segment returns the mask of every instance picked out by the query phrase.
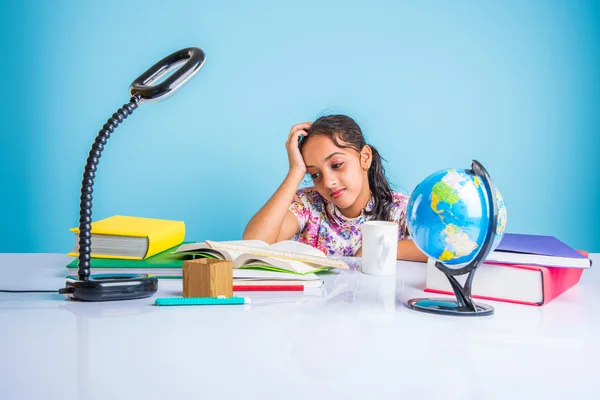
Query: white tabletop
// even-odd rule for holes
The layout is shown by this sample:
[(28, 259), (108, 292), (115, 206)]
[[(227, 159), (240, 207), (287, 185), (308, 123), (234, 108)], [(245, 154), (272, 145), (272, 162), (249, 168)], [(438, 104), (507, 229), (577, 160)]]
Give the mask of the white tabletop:
[[(397, 279), (377, 278), (351, 271), (327, 277), (323, 290), (294, 293), (249, 294), (253, 303), (241, 306), (160, 307), (152, 305), (156, 297), (181, 296), (181, 280), (160, 280), (158, 294), (153, 298), (117, 302), (87, 303), (66, 300), (59, 294), (0, 294), (0, 399), (186, 399), (190, 398), (225, 399), (523, 399), (596, 398), (600, 389), (597, 367), (600, 356), (600, 275), (593, 268), (584, 272), (580, 283), (542, 308), (487, 301), (496, 308), (494, 316), (476, 318), (439, 316), (413, 311), (404, 306), (407, 299), (424, 296), (425, 264), (398, 262)], [(72, 259), (58, 254), (1, 254), (0, 263), (1, 289), (57, 289), (64, 286), (65, 265)], [(592, 255), (596, 266), (600, 261), (600, 254)]]

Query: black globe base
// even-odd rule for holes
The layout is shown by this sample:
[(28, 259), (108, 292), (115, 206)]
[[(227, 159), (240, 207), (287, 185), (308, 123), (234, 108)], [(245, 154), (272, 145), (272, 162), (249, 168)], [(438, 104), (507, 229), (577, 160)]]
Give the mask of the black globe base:
[(413, 310), (429, 313), (456, 316), (472, 316), (472, 317), (493, 315), (494, 311), (494, 307), (481, 303), (473, 303), (474, 309), (460, 304), (456, 300), (439, 298), (418, 298), (407, 301), (407, 307)]
[(71, 276), (67, 278), (66, 287), (69, 291), (68, 294), (71, 298), (82, 301), (109, 301), (139, 299), (152, 296), (157, 292), (158, 286), (158, 281), (156, 277), (145, 274), (99, 274), (97, 275), (92, 275), (86, 280), (81, 280)]

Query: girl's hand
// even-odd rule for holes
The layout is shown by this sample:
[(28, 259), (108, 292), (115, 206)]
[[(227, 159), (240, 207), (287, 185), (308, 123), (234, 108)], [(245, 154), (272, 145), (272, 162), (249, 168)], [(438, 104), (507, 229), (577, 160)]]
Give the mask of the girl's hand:
[(286, 143), (286, 147), (288, 155), (290, 171), (293, 172), (297, 172), (302, 175), (306, 174), (307, 170), (298, 146), (300, 136), (308, 136), (308, 130), (312, 124), (311, 122), (306, 122), (295, 125), (291, 128), (288, 139)]

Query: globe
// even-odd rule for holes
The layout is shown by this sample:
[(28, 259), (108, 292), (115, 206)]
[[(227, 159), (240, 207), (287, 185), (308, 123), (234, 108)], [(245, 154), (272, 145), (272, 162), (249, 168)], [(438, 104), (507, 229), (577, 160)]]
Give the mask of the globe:
[[(447, 169), (433, 173), (417, 185), (410, 198), (407, 211), (407, 223), (410, 236), (418, 248), (429, 257), (442, 262), (447, 266), (456, 268), (473, 261), (484, 244), (490, 221), (490, 215), (486, 189), (482, 179), (464, 169)], [(495, 186), (491, 192), (495, 194), (498, 206), (497, 227), (494, 233), (491, 252), (498, 246), (506, 230), (507, 213), (503, 198)]]

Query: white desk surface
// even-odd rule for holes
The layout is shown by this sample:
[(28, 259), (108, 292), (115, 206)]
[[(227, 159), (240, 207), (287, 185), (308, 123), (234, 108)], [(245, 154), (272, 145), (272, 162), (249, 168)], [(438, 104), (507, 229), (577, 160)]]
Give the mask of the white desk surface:
[[(353, 271), (327, 277), (322, 297), (295, 293), (249, 294), (253, 304), (238, 306), (154, 307), (155, 297), (181, 296), (181, 280), (160, 280), (157, 296), (141, 300), (95, 303), (68, 301), (60, 294), (0, 294), (0, 400), (19, 399), (342, 399), (598, 399), (600, 346), (600, 254), (594, 254), (595, 268), (585, 271), (579, 284), (541, 308), (487, 301), (496, 308), (493, 316), (478, 318), (437, 316), (410, 310), (403, 305), (407, 299), (424, 296), (425, 264), (398, 262), (397, 279), (376, 278)], [(1, 289), (57, 289), (64, 286), (65, 265), (72, 259), (59, 254), (0, 254)]]

